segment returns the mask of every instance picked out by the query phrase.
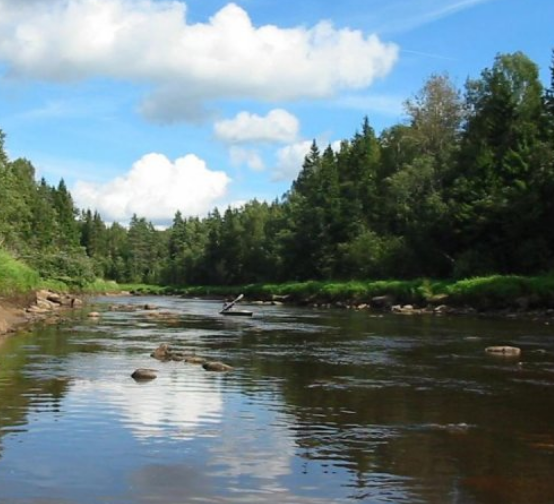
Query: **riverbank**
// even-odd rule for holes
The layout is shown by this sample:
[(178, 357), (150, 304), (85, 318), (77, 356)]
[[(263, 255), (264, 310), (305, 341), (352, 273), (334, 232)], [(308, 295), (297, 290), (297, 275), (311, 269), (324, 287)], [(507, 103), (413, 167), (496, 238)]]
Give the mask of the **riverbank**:
[(0, 338), (8, 334), (15, 332), (24, 325), (31, 324), (43, 320), (57, 321), (61, 317), (64, 310), (76, 308), (82, 306), (82, 300), (79, 298), (67, 293), (61, 293), (49, 290), (41, 290), (22, 295), (14, 295), (7, 297), (0, 297)]
[[(422, 279), (400, 281), (394, 280), (336, 282), (314, 281), (277, 284), (253, 284), (238, 286), (189, 286), (185, 287), (142, 285), (118, 285), (112, 282), (98, 282), (87, 294), (114, 293), (132, 293), (138, 295), (172, 295), (218, 299), (233, 298), (243, 293), (246, 301), (256, 304), (276, 304), (281, 303), (324, 308), (336, 308), (371, 311), (385, 313), (390, 312), (401, 315), (447, 315), (487, 316), (536, 319), (554, 323), (554, 275), (535, 277), (507, 276), (495, 275), (453, 281)], [(27, 295), (16, 295), (0, 297), (0, 335), (12, 332), (23, 324), (53, 316), (61, 308), (81, 304), (80, 300), (69, 294), (43, 289)]]
[(5, 300), (0, 299), (0, 338), (5, 335), (16, 330), (18, 326), (20, 326), (28, 322), (24, 309), (13, 305), (13, 303)]
[(554, 275), (531, 277), (495, 275), (458, 280), (441, 280), (425, 279), (334, 282), (328, 281), (290, 282), (279, 284), (253, 284), (238, 286), (203, 286), (169, 287), (142, 285), (125, 285), (126, 290), (139, 294), (159, 294), (180, 295), (188, 297), (232, 297), (242, 294), (250, 301), (277, 302), (320, 307), (337, 307), (363, 309), (392, 310), (398, 312), (418, 311), (447, 312), (510, 312), (514, 313), (554, 311)]

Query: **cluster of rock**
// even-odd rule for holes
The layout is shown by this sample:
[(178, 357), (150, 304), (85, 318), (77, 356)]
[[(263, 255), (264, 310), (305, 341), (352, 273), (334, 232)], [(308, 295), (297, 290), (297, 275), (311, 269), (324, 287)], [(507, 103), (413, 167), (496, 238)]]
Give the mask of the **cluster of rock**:
[[(468, 306), (452, 306), (441, 303), (441, 298), (423, 306), (418, 306), (408, 303), (404, 304), (398, 303), (394, 297), (389, 295), (372, 297), (368, 302), (351, 302), (339, 301), (332, 303), (316, 303), (318, 302), (309, 303), (312, 307), (319, 308), (339, 308), (359, 311), (364, 310), (405, 315), (473, 315), (480, 313), (476, 308)], [(513, 310), (506, 313), (507, 317), (514, 313)]]
[[(175, 350), (166, 343), (162, 343), (149, 355), (160, 362), (179, 361), (191, 364), (200, 364), (206, 371), (221, 372), (227, 372), (233, 370), (233, 367), (219, 361), (212, 361), (193, 354), (186, 354), (183, 352)], [(143, 368), (139, 368), (133, 372), (132, 377), (136, 380), (151, 380), (157, 377), (157, 370)]]
[(554, 319), (554, 307), (539, 307), (539, 301), (531, 296), (514, 299), (510, 306), (503, 307), (485, 306), (472, 306), (455, 304), (447, 304), (449, 297), (445, 294), (437, 295), (431, 300), (423, 304), (401, 303), (395, 295), (385, 294), (358, 301), (349, 300), (323, 301), (317, 294), (306, 299), (294, 299), (289, 296), (274, 296), (270, 299), (261, 301), (252, 301), (251, 303), (257, 305), (270, 305), (275, 306), (290, 302), (296, 304), (326, 309), (335, 308), (360, 311), (365, 310), (380, 313), (390, 313), (402, 315), (460, 315), (464, 316), (483, 315), (501, 316), (507, 318), (518, 318), (523, 317), (538, 321), (545, 321), (549, 323)]
[(29, 305), (23, 310), (25, 322), (43, 321), (45, 323), (54, 324), (59, 322), (63, 311), (70, 309), (80, 308), (84, 305), (82, 300), (70, 294), (57, 292), (49, 290), (41, 290), (34, 293), (33, 298)]
[(37, 321), (41, 321), (48, 324), (55, 324), (60, 322), (62, 312), (67, 309), (80, 308), (83, 304), (82, 300), (70, 294), (57, 292), (45, 289), (32, 293), (32, 296), (25, 296), (25, 303), (20, 300), (12, 301), (4, 301), (0, 306), (0, 335), (13, 332), (20, 326)]
[(35, 299), (26, 309), (26, 313), (37, 314), (47, 314), (52, 312), (61, 308), (72, 308), (81, 307), (83, 303), (81, 299), (77, 298), (70, 294), (60, 293), (48, 290), (40, 290), (35, 293)]
[(124, 312), (145, 311), (157, 310), (159, 308), (155, 305), (151, 304), (134, 304), (128, 303), (130, 304), (114, 304), (109, 306), (108, 309), (110, 311)]

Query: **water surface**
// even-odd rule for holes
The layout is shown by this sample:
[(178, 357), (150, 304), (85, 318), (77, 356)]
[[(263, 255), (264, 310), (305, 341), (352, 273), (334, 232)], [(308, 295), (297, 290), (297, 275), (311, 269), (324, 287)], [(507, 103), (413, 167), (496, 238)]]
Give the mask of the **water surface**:
[[(220, 302), (169, 298), (102, 298), (61, 324), (41, 326), (6, 340), (0, 347), (0, 504), (175, 504), (184, 503), (323, 504), (356, 502), (379, 503), (554, 503), (554, 328), (541, 322), (422, 316), (380, 316), (366, 312), (242, 305), (256, 312), (253, 318), (232, 318), (219, 316)], [(236, 369), (227, 374), (205, 372), (199, 365), (153, 360), (149, 354), (162, 342), (178, 350), (226, 362)], [(510, 343), (524, 349), (520, 359), (508, 360), (485, 355), (485, 346)], [(157, 380), (137, 384), (129, 375), (139, 366), (158, 369)], [(135, 305), (138, 310), (109, 310), (114, 305)], [(85, 316), (92, 309), (102, 312), (99, 321)], [(157, 304), (158, 310), (142, 310), (145, 304)]]

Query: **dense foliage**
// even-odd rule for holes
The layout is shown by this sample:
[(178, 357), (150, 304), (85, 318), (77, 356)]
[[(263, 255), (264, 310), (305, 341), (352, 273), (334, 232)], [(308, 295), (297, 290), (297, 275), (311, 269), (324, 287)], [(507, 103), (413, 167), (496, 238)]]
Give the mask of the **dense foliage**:
[(554, 66), (547, 89), (541, 83), (537, 66), (522, 53), (498, 55), (493, 64), (459, 91), (446, 75), (432, 75), (417, 94), (405, 104), (407, 121), (376, 134), (367, 118), (351, 139), (343, 141), (338, 151), (313, 145), (288, 193), (272, 203), (254, 201), (222, 212), (215, 209), (206, 217), (185, 217), (178, 211), (170, 227), (161, 231), (139, 216), (134, 216), (128, 227), (104, 223), (99, 213), (76, 209), (63, 180), (55, 187), (36, 181), (33, 165), (25, 159), (9, 160), (3, 148), (4, 136), (0, 131), (0, 247), (33, 265), (44, 277), (80, 283), (101, 277), (127, 283), (154, 283), (170, 285), (224, 285), (311, 280), (347, 280), (420, 277), (451, 278), (496, 274), (538, 274), (554, 270), (554, 236), (549, 227), (554, 219)]

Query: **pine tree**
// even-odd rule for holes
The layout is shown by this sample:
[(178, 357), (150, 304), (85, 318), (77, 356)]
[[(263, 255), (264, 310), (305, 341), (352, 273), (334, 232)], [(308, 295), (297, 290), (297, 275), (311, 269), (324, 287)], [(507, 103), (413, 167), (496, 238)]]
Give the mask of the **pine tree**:
[(543, 110), (543, 89), (538, 77), (538, 67), (521, 52), (509, 55), (498, 55), (492, 68), (483, 71), (479, 80), (468, 82), (467, 95), (469, 115), (462, 142), (459, 170), (451, 195), (455, 204), (453, 210), (456, 217), (460, 252), (457, 266), (461, 274), (468, 270), (478, 275), (490, 272), (512, 273), (520, 271), (517, 257), (528, 253), (521, 248), (524, 244), (522, 240), (533, 222), (536, 209), (532, 203), (534, 198), (530, 184), (533, 177), (536, 150), (540, 144), (540, 127)]

